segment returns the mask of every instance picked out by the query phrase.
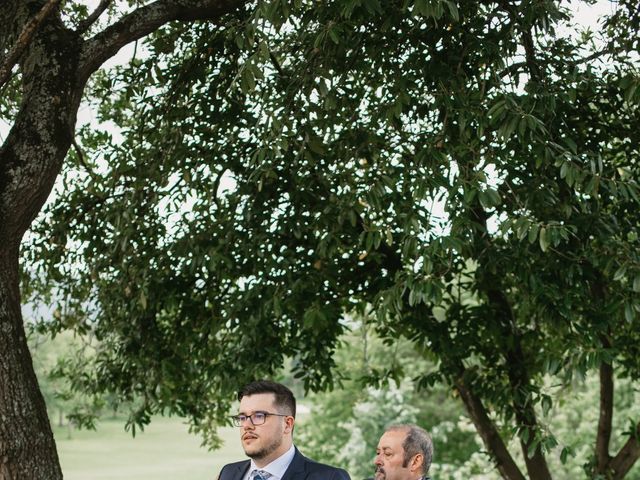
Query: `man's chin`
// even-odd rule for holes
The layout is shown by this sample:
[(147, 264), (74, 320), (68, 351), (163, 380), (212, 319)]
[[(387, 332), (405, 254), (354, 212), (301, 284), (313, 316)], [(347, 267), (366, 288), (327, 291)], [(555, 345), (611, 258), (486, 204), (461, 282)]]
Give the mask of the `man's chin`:
[(250, 458), (254, 460), (259, 460), (265, 457), (266, 456), (266, 452), (262, 449), (245, 449), (245, 455)]
[(386, 478), (386, 476), (384, 472), (376, 472), (374, 476), (374, 480), (385, 480)]

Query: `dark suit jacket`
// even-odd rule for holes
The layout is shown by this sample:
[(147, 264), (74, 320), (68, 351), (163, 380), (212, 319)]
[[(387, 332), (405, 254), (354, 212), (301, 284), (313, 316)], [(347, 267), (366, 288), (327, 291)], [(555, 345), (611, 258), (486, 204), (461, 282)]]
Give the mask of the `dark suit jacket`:
[[(351, 480), (348, 474), (345, 470), (336, 468), (313, 461), (303, 456), (296, 447), (294, 457), (281, 480)], [(249, 469), (250, 464), (250, 460), (246, 460), (229, 464), (223, 467), (219, 476), (219, 480), (242, 480)]]

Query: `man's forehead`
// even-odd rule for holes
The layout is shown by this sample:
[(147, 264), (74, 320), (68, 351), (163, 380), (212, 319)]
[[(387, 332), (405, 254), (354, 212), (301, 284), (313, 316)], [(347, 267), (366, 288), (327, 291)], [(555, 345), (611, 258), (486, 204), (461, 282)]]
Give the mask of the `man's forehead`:
[(272, 407), (275, 402), (275, 394), (269, 392), (264, 393), (258, 393), (244, 396), (240, 401), (240, 408), (246, 407), (251, 408), (261, 408)]
[(383, 449), (390, 449), (392, 450), (401, 447), (406, 437), (407, 431), (399, 429), (396, 429), (385, 432), (380, 439), (378, 446), (378, 448)]

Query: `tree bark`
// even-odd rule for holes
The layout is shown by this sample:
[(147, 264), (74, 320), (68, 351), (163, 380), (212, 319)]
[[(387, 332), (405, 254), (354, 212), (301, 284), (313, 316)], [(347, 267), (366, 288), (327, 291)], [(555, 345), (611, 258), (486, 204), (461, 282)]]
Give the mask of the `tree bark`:
[(475, 426), (477, 431), (480, 435), (487, 450), (492, 456), (496, 463), (496, 467), (505, 480), (525, 480), (525, 478), (514, 461), (495, 426), (489, 417), (485, 408), (481, 401), (472, 391), (467, 385), (464, 376), (460, 376), (455, 385), (467, 410)]
[(43, 479), (51, 480), (62, 479), (62, 476), (52, 432), (47, 415), (44, 399), (40, 392), (29, 352), (22, 320), (18, 275), (18, 247), (0, 249), (0, 419), (0, 480)]
[(0, 480), (37, 479), (57, 480), (63, 478), (44, 399), (39, 389), (26, 339), (22, 316), (19, 286), (19, 247), (22, 237), (43, 205), (52, 189), (71, 141), (81, 92), (73, 88), (77, 53), (71, 47), (76, 39), (60, 22), (53, 19), (42, 25), (25, 50), (21, 64), (23, 91), (23, 102), (5, 142), (0, 150), (0, 419)]

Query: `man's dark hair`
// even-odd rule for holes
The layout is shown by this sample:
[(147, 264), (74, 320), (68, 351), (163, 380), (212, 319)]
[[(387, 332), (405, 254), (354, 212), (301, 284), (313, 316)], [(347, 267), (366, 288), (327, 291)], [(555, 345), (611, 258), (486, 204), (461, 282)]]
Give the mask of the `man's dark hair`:
[(426, 475), (430, 468), (433, 457), (433, 445), (432, 440), (427, 431), (416, 425), (412, 424), (400, 424), (388, 427), (385, 431), (406, 431), (406, 436), (403, 445), (404, 456), (402, 465), (405, 469), (409, 464), (410, 460), (417, 454), (422, 454), (424, 459), (423, 464), (423, 474)]
[(276, 407), (283, 409), (285, 413), (289, 414), (295, 418), (296, 412), (296, 401), (294, 395), (291, 390), (284, 385), (279, 383), (267, 380), (258, 380), (250, 383), (241, 388), (238, 394), (238, 402), (245, 396), (250, 396), (255, 394), (272, 393), (275, 395), (275, 403)]

